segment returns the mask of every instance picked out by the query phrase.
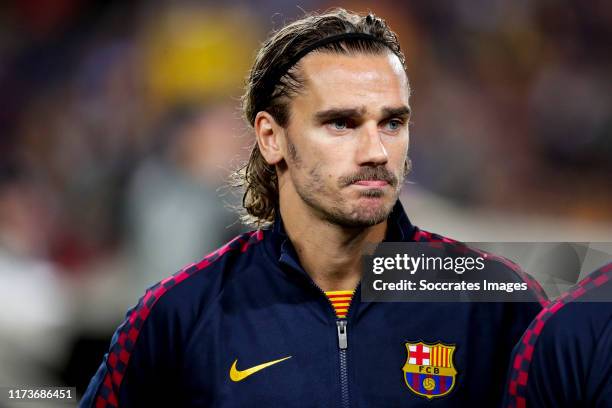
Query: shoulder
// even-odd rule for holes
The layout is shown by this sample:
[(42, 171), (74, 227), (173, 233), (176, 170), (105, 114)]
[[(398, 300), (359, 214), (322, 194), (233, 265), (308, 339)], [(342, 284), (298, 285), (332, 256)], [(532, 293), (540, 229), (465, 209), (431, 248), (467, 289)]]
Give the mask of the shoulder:
[(256, 252), (257, 244), (263, 240), (263, 231), (259, 230), (239, 235), (221, 247), (207, 255), (199, 261), (186, 266), (177, 272), (147, 289), (136, 307), (129, 312), (127, 318), (131, 320), (131, 315), (135, 315), (144, 320), (153, 309), (156, 314), (172, 313), (179, 316), (183, 313), (189, 314), (194, 313), (216, 299), (217, 297), (232, 280), (236, 276), (257, 256)]
[(469, 246), (462, 242), (451, 238), (414, 227), (414, 233), (411, 241), (432, 244), (442, 246), (453, 251), (471, 256), (484, 258), (485, 265), (489, 274), (496, 274), (503, 281), (509, 281), (522, 283), (526, 283), (534, 300), (542, 307), (546, 306), (549, 302), (545, 292), (539, 283), (530, 274), (526, 272), (518, 265), (512, 261), (504, 257)]
[[(115, 407), (118, 401), (128, 401), (131, 395), (148, 395), (145, 387), (140, 390), (139, 385), (148, 384), (146, 380), (166, 372), (157, 368), (174, 366), (181, 351), (181, 346), (188, 337), (192, 325), (205, 309), (214, 302), (227, 284), (231, 284), (232, 275), (238, 275), (253, 258), (256, 244), (263, 240), (263, 231), (255, 231), (240, 235), (196, 263), (186, 266), (174, 274), (147, 289), (136, 305), (127, 312), (125, 319), (114, 333), (109, 350), (100, 368), (92, 380), (86, 393), (82, 406), (106, 406), (111, 403)], [(124, 377), (131, 373), (132, 387), (122, 387)]]
[(552, 342), (556, 344), (572, 341), (585, 341), (596, 342), (599, 337), (605, 334), (603, 330), (610, 327), (609, 323), (612, 319), (612, 263), (611, 263), (593, 272), (554, 301), (539, 314), (539, 322), (534, 324), (534, 332), (539, 336), (542, 343)]
[(136, 305), (127, 312), (124, 322), (116, 332), (118, 347), (129, 349), (134, 346), (142, 335), (155, 342), (163, 342), (170, 332), (173, 336), (186, 337), (192, 325), (201, 315), (202, 311), (209, 309), (235, 275), (239, 275), (246, 264), (245, 259), (251, 255), (257, 243), (263, 239), (263, 231), (255, 231), (239, 235), (198, 262), (186, 266), (177, 272), (147, 289)]
[[(591, 398), (590, 387), (601, 383), (596, 371), (607, 372), (611, 369), (609, 365), (612, 360), (612, 264), (608, 264), (592, 273), (557, 299), (551, 302), (536, 316), (523, 335), (514, 352), (508, 390), (510, 401), (518, 402), (527, 399), (536, 406), (558, 399), (565, 404)], [(555, 383), (563, 390), (559, 395), (553, 396), (549, 393), (547, 385)], [(587, 376), (591, 379), (591, 385), (585, 383)], [(602, 363), (607, 366), (597, 368)]]

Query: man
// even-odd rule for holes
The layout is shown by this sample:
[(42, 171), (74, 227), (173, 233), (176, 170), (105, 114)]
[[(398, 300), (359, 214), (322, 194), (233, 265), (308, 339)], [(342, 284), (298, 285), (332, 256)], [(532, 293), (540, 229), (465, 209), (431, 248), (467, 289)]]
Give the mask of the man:
[(512, 408), (533, 407), (612, 407), (612, 262), (590, 274), (580, 282), (542, 310), (528, 328), (517, 345), (514, 352), (504, 407)]
[[(257, 141), (247, 165), (236, 175), (245, 188), (243, 219), (262, 228), (238, 237), (219, 250), (149, 289), (115, 334), (109, 352), (85, 395), (83, 406), (109, 407), (113, 406), (362, 407), (419, 406), (434, 398), (439, 406), (491, 406), (500, 403), (508, 360), (514, 344), (540, 308), (541, 296), (534, 291), (532, 304), (367, 303), (360, 300), (361, 255), (367, 243), (425, 241), (452, 242), (412, 226), (397, 198), (409, 166), (408, 153), (410, 105), (410, 89), (398, 40), (382, 19), (372, 15), (361, 16), (339, 9), (324, 14), (307, 16), (277, 31), (261, 48), (251, 71), (243, 101), (246, 118), (254, 129)], [(402, 368), (410, 362), (426, 370), (437, 355), (446, 375), (410, 374)], [(526, 276), (509, 266), (503, 266), (509, 278), (519, 281)]]

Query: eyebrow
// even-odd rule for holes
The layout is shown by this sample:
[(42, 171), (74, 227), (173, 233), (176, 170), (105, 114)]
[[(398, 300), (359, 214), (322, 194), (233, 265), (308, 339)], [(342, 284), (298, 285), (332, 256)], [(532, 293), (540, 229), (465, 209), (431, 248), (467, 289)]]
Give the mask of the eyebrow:
[(411, 115), (411, 111), (410, 107), (406, 106), (401, 106), (399, 107), (384, 107), (382, 110), (383, 115), (385, 118), (398, 117), (407, 117)]
[[(332, 108), (315, 113), (314, 117), (317, 122), (322, 123), (335, 119), (342, 118), (356, 118), (364, 115), (367, 110), (364, 106), (359, 108)], [(381, 110), (382, 114), (385, 119), (393, 117), (408, 117), (411, 113), (411, 109), (407, 106), (403, 105), (398, 107), (383, 107)]]
[(359, 108), (333, 108), (322, 111), (317, 112), (314, 116), (316, 121), (323, 123), (333, 119), (351, 117), (357, 117), (361, 116), (365, 113), (366, 109), (363, 107)]

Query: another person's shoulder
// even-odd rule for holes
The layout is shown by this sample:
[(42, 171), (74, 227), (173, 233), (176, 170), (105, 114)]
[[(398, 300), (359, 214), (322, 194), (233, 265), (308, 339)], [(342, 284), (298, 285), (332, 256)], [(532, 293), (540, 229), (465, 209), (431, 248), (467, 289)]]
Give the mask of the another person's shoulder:
[(570, 343), (583, 342), (596, 343), (600, 336), (604, 336), (606, 329), (612, 334), (612, 278), (612, 262), (594, 271), (554, 301), (540, 313), (532, 328), (534, 335), (538, 335), (538, 343), (543, 347), (556, 345), (554, 349), (560, 351), (559, 345), (566, 346)]
[(536, 347), (560, 353), (571, 353), (578, 344), (591, 347), (597, 346), (603, 338), (608, 338), (609, 345), (612, 340), (612, 263), (611, 263), (593, 272), (553, 302), (540, 313), (530, 328), (532, 332), (532, 336), (537, 337), (537, 342), (533, 341)]
[(575, 338), (597, 335), (612, 320), (612, 262), (593, 272), (553, 302), (542, 315), (541, 319), (545, 322), (541, 335), (543, 339), (548, 338), (555, 342), (569, 334)]
[[(578, 404), (596, 404), (596, 401), (612, 402), (612, 382), (608, 380), (612, 362), (612, 263), (593, 272), (543, 309), (532, 322), (515, 348), (508, 386), (508, 406), (520, 406), (527, 403), (531, 406), (540, 406)], [(552, 385), (562, 391), (550, 392)]]

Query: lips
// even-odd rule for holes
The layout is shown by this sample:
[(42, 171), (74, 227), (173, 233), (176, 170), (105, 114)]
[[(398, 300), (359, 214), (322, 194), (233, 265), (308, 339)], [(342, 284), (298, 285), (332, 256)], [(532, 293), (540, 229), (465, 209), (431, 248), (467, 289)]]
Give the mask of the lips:
[(367, 187), (383, 187), (388, 185), (390, 184), (386, 181), (382, 180), (362, 180), (354, 183), (354, 184)]

